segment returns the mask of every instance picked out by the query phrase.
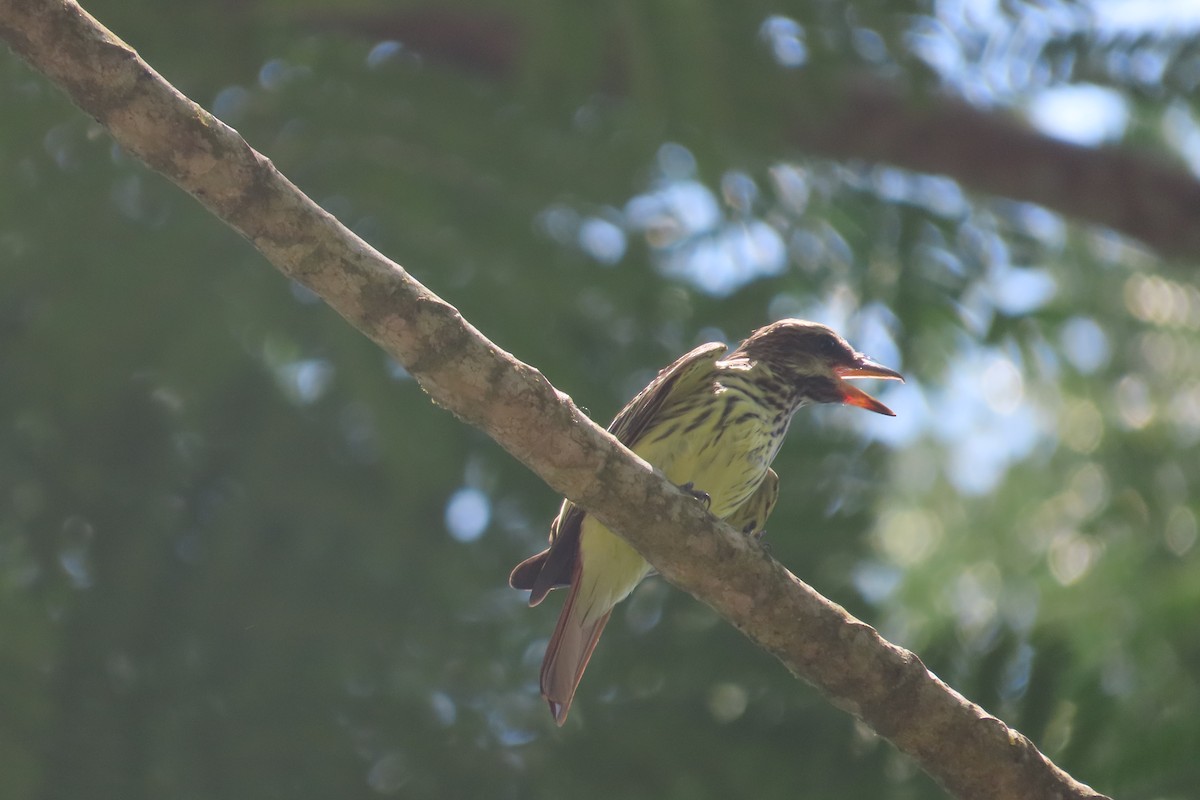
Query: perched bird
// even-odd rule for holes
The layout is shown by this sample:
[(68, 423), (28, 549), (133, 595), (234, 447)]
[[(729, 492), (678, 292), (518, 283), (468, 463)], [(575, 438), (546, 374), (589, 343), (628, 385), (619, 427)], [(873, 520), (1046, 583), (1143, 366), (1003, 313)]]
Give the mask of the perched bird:
[[(828, 327), (804, 320), (784, 319), (756, 330), (730, 354), (722, 343), (702, 344), (663, 370), (619, 412), (608, 430), (623, 444), (708, 505), (710, 512), (749, 534), (760, 535), (778, 494), (778, 477), (770, 467), (796, 410), (810, 403), (844, 403), (894, 417), (886, 406), (845, 381), (854, 378), (902, 379), (898, 373), (866, 358)], [(529, 605), (538, 605), (552, 588), (571, 587), (545, 654), (540, 677), (541, 690), (557, 723), (562, 726), (584, 670), (615, 604), (624, 599), (653, 568), (629, 545), (567, 499), (551, 525), (549, 548), (519, 564), (511, 573), (510, 586), (530, 591)]]

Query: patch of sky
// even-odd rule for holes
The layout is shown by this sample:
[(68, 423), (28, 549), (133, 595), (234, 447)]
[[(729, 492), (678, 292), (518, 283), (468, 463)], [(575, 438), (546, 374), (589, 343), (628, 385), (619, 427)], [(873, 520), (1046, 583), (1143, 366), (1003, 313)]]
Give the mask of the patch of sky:
[(874, 561), (862, 561), (854, 568), (852, 579), (854, 586), (861, 596), (869, 603), (878, 605), (895, 594), (902, 584), (904, 575), (903, 570), (893, 565)]
[(403, 46), (398, 42), (393, 40), (386, 40), (378, 43), (369, 51), (366, 59), (366, 63), (369, 68), (376, 69), (394, 60), (400, 55), (403, 50)]
[[(1032, 123), (1056, 138), (1091, 146), (1120, 137), (1128, 124), (1129, 110), (1121, 95), (1099, 86), (1063, 84), (1071, 75), (1072, 54), (1063, 52), (1055, 63), (1045, 57), (1047, 45), (1079, 35), (1096, 35), (1101, 42), (1145, 36), (1180, 40), (1200, 29), (1200, 4), (1192, 0), (1095, 0), (1075, 3), (1051, 2), (1013, 6), (992, 0), (937, 0), (931, 15), (915, 17), (905, 38), (905, 46), (939, 75), (945, 85), (978, 106), (1025, 104)], [(1169, 49), (1150, 42), (1144, 46), (1113, 48), (1104, 67), (1118, 78), (1149, 87), (1158, 87), (1168, 63)]]
[(258, 73), (258, 82), (261, 88), (270, 91), (276, 91), (284, 88), (287, 84), (311, 74), (310, 68), (304, 65), (294, 64), (282, 59), (270, 59), (263, 64)]
[(444, 517), (447, 530), (452, 538), (457, 541), (466, 543), (478, 540), (486, 530), (491, 518), (491, 503), (487, 495), (481, 490), (470, 487), (462, 487), (453, 493), (446, 504)]
[(700, 182), (689, 179), (665, 183), (651, 192), (636, 196), (627, 203), (624, 212), (627, 223), (633, 228), (644, 233), (651, 247), (667, 247), (689, 237), (712, 230), (719, 224), (722, 218), (719, 204), (714, 194)]
[(1186, 103), (1178, 101), (1171, 104), (1163, 116), (1162, 125), (1164, 139), (1173, 149), (1181, 155), (1194, 175), (1200, 175), (1200, 124), (1192, 110)]
[(615, 223), (600, 217), (588, 217), (578, 227), (578, 243), (581, 249), (596, 261), (604, 265), (613, 265), (620, 261), (627, 249), (627, 240), (624, 230)]
[(807, 62), (808, 52), (805, 40), (805, 30), (801, 24), (792, 18), (780, 15), (771, 15), (763, 22), (759, 30), (760, 37), (767, 45), (776, 62), (784, 67), (792, 69), (799, 68)]
[(1006, 314), (1016, 316), (1028, 314), (1042, 307), (1056, 295), (1057, 283), (1048, 271), (1038, 268), (1019, 267), (1004, 265), (996, 265), (989, 273), (985, 281), (988, 297), (996, 309)]
[(219, 90), (212, 103), (212, 113), (221, 120), (232, 125), (237, 125), (242, 121), (253, 100), (251, 93), (244, 86), (232, 85)]
[[(695, 160), (686, 148), (669, 143), (660, 148), (657, 161), (661, 177), (656, 187), (627, 201), (623, 211), (624, 228), (641, 233), (652, 252), (660, 270), (666, 275), (686, 282), (712, 296), (726, 296), (756, 279), (781, 273), (787, 267), (787, 247), (777, 228), (749, 214), (759, 192), (757, 185), (747, 174), (731, 170), (722, 178), (720, 199), (713, 190), (691, 177), (695, 170)], [(610, 255), (624, 252), (625, 242), (623, 228), (606, 221), (593, 232), (599, 238), (592, 248), (607, 248)], [(737, 213), (732, 219), (723, 210), (722, 200)]]
[(384, 754), (374, 761), (367, 773), (366, 780), (371, 789), (381, 794), (388, 795), (396, 795), (411, 779), (412, 773), (408, 758), (400, 750), (393, 750)]
[(1016, 231), (1035, 240), (1043, 246), (1053, 251), (1059, 251), (1066, 245), (1067, 227), (1061, 216), (1041, 206), (1035, 204), (1001, 199), (995, 199), (991, 204), (997, 215)]
[(300, 359), (280, 365), (274, 368), (275, 379), (290, 401), (300, 405), (309, 405), (320, 399), (331, 385), (335, 372), (332, 363), (324, 359)]
[(1027, 114), (1032, 124), (1041, 131), (1057, 139), (1085, 146), (1094, 146), (1118, 140), (1123, 136), (1129, 122), (1130, 112), (1128, 101), (1116, 90), (1089, 84), (1075, 84), (1048, 88), (1034, 94), (1027, 104)]
[(1076, 316), (1066, 321), (1059, 330), (1059, 338), (1062, 351), (1068, 361), (1082, 374), (1092, 374), (1107, 364), (1111, 354), (1111, 348), (1108, 337), (1096, 321), (1088, 317)]
[(1144, 0), (1090, 0), (1090, 8), (1095, 28), (1100, 33), (1112, 36), (1125, 36), (1143, 34), (1153, 34), (1185, 37), (1200, 30), (1200, 4), (1193, 0), (1155, 0), (1151, 2)]
[(697, 164), (694, 156), (689, 149), (675, 142), (667, 142), (660, 147), (656, 155), (657, 166), (663, 178), (667, 180), (680, 180), (694, 176), (697, 169)]
[(1021, 361), (1005, 349), (968, 344), (963, 346), (943, 385), (929, 395), (930, 409), (938, 424), (929, 426), (929, 431), (950, 451), (946, 477), (963, 493), (978, 495), (990, 491), (1003, 476), (1010, 465), (1030, 455), (1038, 443), (1046, 439), (1050, 426), (1047, 415), (1027, 400)]
[(537, 698), (523, 694), (510, 694), (490, 699), (486, 707), (481, 710), (485, 716), (489, 732), (500, 745), (507, 747), (519, 747), (532, 741), (538, 737), (538, 726), (532, 723), (536, 714), (544, 709), (544, 704)]

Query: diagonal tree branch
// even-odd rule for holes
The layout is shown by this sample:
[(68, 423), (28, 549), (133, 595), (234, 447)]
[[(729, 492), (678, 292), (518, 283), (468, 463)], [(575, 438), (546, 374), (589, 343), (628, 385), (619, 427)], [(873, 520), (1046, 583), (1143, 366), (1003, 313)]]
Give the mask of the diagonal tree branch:
[(243, 234), (284, 274), (304, 284), (405, 366), (435, 402), (487, 433), (559, 492), (571, 498), (632, 543), (669, 580), (705, 602), (840, 707), (857, 716), (908, 754), (955, 796), (1001, 800), (1103, 797), (1057, 768), (1028, 739), (957, 694), (928, 671), (915, 655), (894, 645), (798, 580), (754, 543), (725, 526), (595, 425), (533, 368), (517, 360), (483, 337), (451, 307), (320, 209), (232, 130), (175, 90), (125, 45), (70, 0), (0, 0), (0, 35), (14, 51), (65, 90), (76, 104), (108, 128), (118, 143), (189, 192), (217, 216)]

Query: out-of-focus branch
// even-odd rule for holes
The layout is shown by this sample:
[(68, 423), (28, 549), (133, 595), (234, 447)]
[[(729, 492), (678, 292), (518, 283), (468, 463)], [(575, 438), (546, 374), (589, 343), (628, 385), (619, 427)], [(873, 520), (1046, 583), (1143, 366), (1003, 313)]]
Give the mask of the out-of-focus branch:
[(1200, 183), (1181, 166), (1170, 166), (1150, 156), (1112, 147), (1086, 148), (1044, 136), (1009, 117), (945, 97), (906, 98), (877, 80), (846, 81), (835, 108), (826, 107), (821, 119), (803, 118), (792, 127), (793, 143), (805, 151), (833, 158), (886, 162), (912, 170), (946, 175), (975, 191), (1036, 203), (1078, 220), (1098, 224), (1139, 240), (1167, 256), (1196, 259), (1200, 256)]
[[(1087, 148), (1046, 137), (1004, 113), (980, 109), (944, 95), (907, 96), (880, 79), (846, 78), (837, 86), (809, 86), (803, 72), (797, 72), (792, 97), (778, 102), (780, 109), (801, 109), (779, 145), (781, 155), (791, 149), (830, 159), (881, 162), (916, 171), (946, 175), (972, 191), (1036, 203), (1080, 221), (1107, 227), (1147, 244), (1164, 256), (1195, 260), (1200, 258), (1200, 182), (1181, 165), (1168, 164), (1152, 155), (1113, 147)], [(310, 19), (311, 24), (347, 30), (363, 36), (398, 39), (432, 59), (498, 79), (511, 75), (527, 42), (516, 17), (495, 12), (467, 13), (440, 5), (406, 7), (374, 15), (328, 14)], [(601, 73), (609, 78), (627, 73), (620, 42), (606, 50), (614, 61)], [(729, 126), (744, 124), (744, 117), (732, 114), (726, 121)], [(731, 139), (743, 138), (732, 129), (722, 132)], [(604, 88), (620, 90), (619, 78)], [(757, 139), (762, 131), (753, 131), (744, 138)]]
[(700, 598), (789, 668), (887, 738), (958, 797), (1004, 800), (1102, 797), (1053, 765), (1029, 740), (956, 693), (929, 672), (915, 655), (883, 640), (876, 631), (803, 584), (764, 552), (760, 545), (711, 517), (690, 494), (680, 491), (587, 418), (535, 370), (493, 345), (447, 304), (320, 209), (232, 130), (174, 89), (138, 57), (136, 53), (69, 0), (0, 0), (0, 38), (107, 128), (120, 145), (175, 182), (248, 239), (285, 275), (304, 284), (405, 366), (435, 402), (483, 430), (546, 481), (630, 541), (671, 582)]

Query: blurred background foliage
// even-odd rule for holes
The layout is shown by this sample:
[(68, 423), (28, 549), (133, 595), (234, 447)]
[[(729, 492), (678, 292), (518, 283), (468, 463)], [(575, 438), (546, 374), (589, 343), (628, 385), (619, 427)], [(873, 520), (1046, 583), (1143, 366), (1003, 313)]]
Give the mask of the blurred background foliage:
[[(1041, 206), (971, 192), (969, 175), (928, 175), (792, 146), (790, 130), (827, 119), (846, 80), (878, 81), (905, 98), (897, 113), (920, 112), (952, 97), (1049, 147), (1066, 139), (1099, 164), (1114, 151), (1190, 180), (1200, 164), (1200, 42), (1194, 4), (1007, 0), (631, 3), (160, 2), (97, 0), (88, 7), (185, 92), (229, 122), (313, 197), (605, 422), (659, 368), (699, 341), (734, 340), (774, 318), (800, 315), (836, 325), (860, 348), (910, 377), (881, 391), (896, 420), (829, 408), (802, 411), (776, 464), (784, 491), (767, 533), (774, 555), (807, 581), (921, 656), (937, 674), (1026, 734), (1075, 777), (1122, 798), (1185, 798), (1200, 784), (1200, 550), (1196, 547), (1200, 425), (1200, 296), (1188, 257), (1165, 259), (1132, 240)], [(132, 161), (49, 85), (6, 52), (0, 67), (0, 623), (0, 793), (9, 798), (466, 797), (533, 798), (940, 797), (913, 765), (800, 683), (689, 597), (651, 579), (616, 614), (564, 730), (556, 730), (536, 690), (537, 669), (557, 603), (531, 611), (504, 582), (511, 564), (541, 547), (557, 498), (491, 441), (431, 405), (405, 371), (173, 187)], [(1150, 191), (1132, 199), (1153, 214), (1181, 213)], [(1046, 176), (1026, 167), (1011, 180), (1034, 187)], [(971, 160), (991, 167), (1005, 154), (980, 148)]]

